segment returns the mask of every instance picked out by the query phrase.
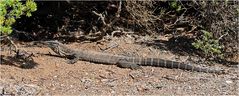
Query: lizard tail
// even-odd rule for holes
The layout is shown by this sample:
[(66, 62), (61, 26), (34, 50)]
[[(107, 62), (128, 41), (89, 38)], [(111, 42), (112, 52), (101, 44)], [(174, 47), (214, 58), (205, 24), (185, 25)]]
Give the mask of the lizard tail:
[(160, 67), (171, 68), (175, 68), (184, 70), (193, 71), (200, 72), (211, 73), (215, 73), (219, 74), (224, 73), (224, 70), (220, 69), (211, 68), (201, 67), (195, 66), (190, 64), (182, 63), (174, 61), (167, 60), (156, 58), (131, 58), (126, 61), (134, 62), (132, 63), (144, 66), (151, 66)]

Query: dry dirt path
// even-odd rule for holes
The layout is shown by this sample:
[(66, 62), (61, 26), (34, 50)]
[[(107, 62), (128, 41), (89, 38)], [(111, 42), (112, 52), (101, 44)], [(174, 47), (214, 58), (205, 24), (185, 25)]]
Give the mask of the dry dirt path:
[[(207, 73), (192, 72), (175, 69), (170, 69), (157, 67), (144, 67), (140, 70), (123, 69), (113, 65), (109, 65), (97, 64), (83, 61), (79, 61), (75, 64), (67, 64), (65, 59), (63, 58), (37, 54), (37, 53), (46, 53), (50, 52), (53, 53), (49, 48), (43, 47), (22, 47), (22, 49), (36, 54), (33, 58), (39, 65), (32, 69), (24, 69), (14, 66), (3, 64), (0, 65), (0, 94), (9, 94), (11, 93), (17, 95), (94, 95), (163, 95), (170, 95), (174, 94), (179, 95), (204, 95), (208, 94), (213, 95), (239, 95), (239, 75), (237, 71), (227, 74), (219, 75)], [(118, 43), (118, 47), (106, 50), (108, 53), (134, 56), (151, 57), (157, 57), (165, 59), (174, 59), (175, 55), (167, 51), (165, 51), (151, 47), (141, 45), (133, 44), (131, 38), (116, 38), (111, 42), (104, 42), (100, 44), (94, 43), (86, 43), (82, 44), (76, 43), (68, 44), (66, 45), (77, 50), (77, 48), (81, 48), (89, 50), (101, 51), (99, 50)], [(2, 51), (0, 55), (8, 55), (6, 51)], [(180, 59), (184, 59), (183, 55)]]

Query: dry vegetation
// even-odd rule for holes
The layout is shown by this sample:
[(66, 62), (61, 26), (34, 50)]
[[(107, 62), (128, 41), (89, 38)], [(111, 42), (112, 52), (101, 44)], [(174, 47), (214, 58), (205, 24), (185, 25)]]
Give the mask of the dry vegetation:
[[(102, 40), (111, 36), (118, 36), (131, 33), (142, 36), (147, 35), (153, 35), (151, 37), (168, 36), (173, 40), (181, 39), (182, 38), (189, 42), (180, 42), (189, 48), (195, 50), (193, 53), (207, 58), (219, 61), (225, 61), (221, 59), (238, 58), (237, 54), (238, 52), (238, 13), (238, 1), (232, 1), (223, 2), (197, 1), (150, 1), (127, 1), (93, 2), (37, 2), (38, 6), (38, 10), (31, 19), (23, 18), (15, 25), (16, 29), (23, 31), (17, 31), (12, 35), (22, 40), (44, 40), (55, 39), (69, 41), (97, 41)], [(207, 47), (199, 46), (198, 51), (190, 44), (196, 41), (202, 39), (204, 34), (201, 30), (205, 30), (214, 36), (210, 38), (219, 42), (215, 44), (208, 41), (202, 41), (213, 47)], [(210, 50), (213, 52), (205, 53), (205, 50)]]

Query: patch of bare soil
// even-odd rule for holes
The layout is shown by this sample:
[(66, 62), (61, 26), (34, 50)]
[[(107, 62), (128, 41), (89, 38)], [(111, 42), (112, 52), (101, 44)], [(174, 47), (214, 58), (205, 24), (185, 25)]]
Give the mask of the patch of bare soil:
[[(75, 64), (67, 64), (65, 58), (53, 57), (55, 56), (42, 55), (50, 52), (54, 54), (48, 47), (27, 47), (22, 45), (22, 49), (35, 54), (33, 58), (38, 65), (31, 69), (25, 69), (9, 64), (5, 64), (1, 62), (0, 69), (1, 67), (0, 82), (0, 94), (29, 95), (100, 95), (170, 95), (174, 94), (179, 95), (204, 95), (208, 94), (213, 95), (239, 95), (239, 78), (238, 69), (234, 68), (234, 71), (230, 71), (230, 73), (220, 75), (208, 73), (193, 72), (176, 69), (172, 69), (157, 67), (148, 67), (144, 66), (143, 69), (135, 70), (120, 68), (114, 65), (106, 65), (93, 63), (85, 61), (79, 61)], [(112, 40), (99, 43), (77, 43), (65, 44), (75, 50), (82, 48), (88, 50), (101, 51), (104, 49), (108, 50), (102, 51), (114, 54), (118, 54), (130, 56), (151, 57), (156, 57), (166, 59), (183, 61), (186, 57), (182, 56), (179, 57), (167, 51), (159, 49), (156, 47), (150, 47), (148, 46), (135, 44), (133, 38), (127, 37), (116, 37)], [(8, 51), (1, 51), (1, 56), (9, 56)], [(218, 67), (229, 68), (218, 64), (214, 65)], [(107, 49), (109, 46), (115, 46), (117, 47)], [(177, 57), (180, 59), (175, 59)]]

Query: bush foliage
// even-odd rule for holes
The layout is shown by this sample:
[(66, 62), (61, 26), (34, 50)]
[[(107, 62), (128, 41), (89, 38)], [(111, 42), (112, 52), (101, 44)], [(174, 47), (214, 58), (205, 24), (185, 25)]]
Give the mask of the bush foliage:
[(223, 45), (219, 44), (219, 40), (214, 38), (212, 33), (209, 32), (204, 30), (200, 30), (204, 33), (203, 34), (200, 39), (198, 39), (193, 43), (191, 44), (196, 48), (202, 50), (207, 57), (210, 56), (219, 57), (223, 57), (221, 56), (222, 54), (221, 49), (222, 51), (222, 46)]
[(37, 6), (35, 2), (31, 0), (27, 0), (25, 4), (23, 4), (18, 0), (0, 0), (0, 34), (3, 35), (7, 35), (11, 33), (12, 32), (12, 28), (11, 26), (17, 21), (15, 20), (21, 17), (19, 16), (26, 15), (28, 17), (32, 16), (31, 15), (31, 12), (33, 12), (37, 10)]

